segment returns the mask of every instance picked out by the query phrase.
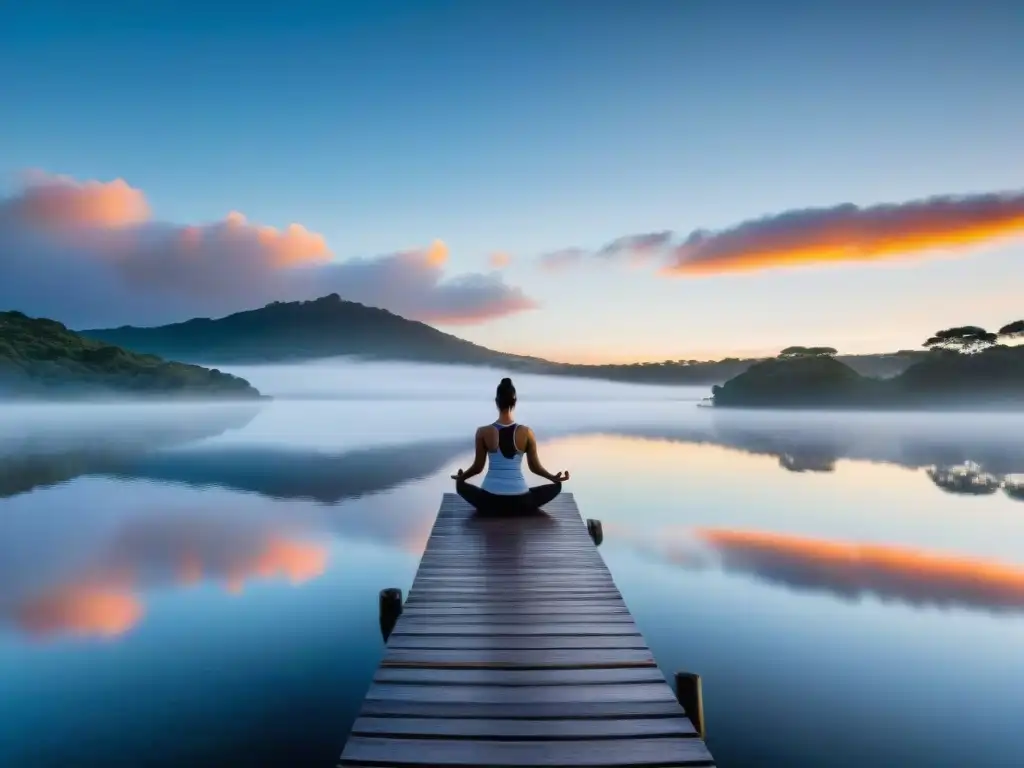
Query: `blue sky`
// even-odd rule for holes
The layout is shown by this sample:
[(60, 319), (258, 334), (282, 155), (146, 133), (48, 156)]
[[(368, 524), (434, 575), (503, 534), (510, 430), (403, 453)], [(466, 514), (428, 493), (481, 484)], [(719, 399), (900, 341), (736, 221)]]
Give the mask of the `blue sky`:
[(768, 352), (793, 343), (828, 343), (850, 352), (915, 346), (937, 328), (969, 322), (999, 326), (1024, 314), (1020, 240), (937, 258), (666, 278), (649, 269), (599, 265), (558, 272), (539, 269), (538, 256), (566, 247), (596, 248), (621, 235), (666, 230), (722, 229), (759, 217), (807, 207), (909, 201), (936, 195), (998, 192), (1024, 188), (1024, 6), (1018, 3), (622, 2), (320, 2), (236, 5), (182, 2), (59, 3), (41, 0), (0, 11), (0, 125), (0, 170), (14, 195), (18, 172), (33, 167), (83, 180), (120, 178), (144, 192), (156, 220), (201, 225), (240, 210), (253, 222), (283, 227), (295, 221), (324, 236), (335, 258), (372, 257), (443, 240), (449, 247), (445, 275), (488, 271), (488, 255), (499, 250), (513, 257), (501, 278), (537, 301), (540, 308), (445, 330), (497, 348), (569, 359), (670, 359)]

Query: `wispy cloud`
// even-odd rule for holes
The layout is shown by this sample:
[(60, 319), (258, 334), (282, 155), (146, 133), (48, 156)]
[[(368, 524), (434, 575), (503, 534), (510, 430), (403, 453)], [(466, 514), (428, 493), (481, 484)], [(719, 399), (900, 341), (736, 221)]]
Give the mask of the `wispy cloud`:
[(78, 327), (172, 322), (194, 316), (218, 316), (276, 301), (308, 299), (332, 293), (427, 322), (475, 323), (533, 308), (537, 305), (520, 288), (508, 285), (494, 273), (445, 277), (448, 249), (443, 242), (369, 258), (336, 261), (323, 236), (295, 223), (282, 230), (251, 223), (234, 211), (218, 222), (189, 226), (153, 221), (145, 195), (122, 180), (81, 183), (68, 178), (34, 172), (16, 194), (0, 201), (0, 307), (53, 317)]
[(553, 272), (559, 271), (579, 265), (588, 254), (586, 250), (579, 248), (568, 248), (550, 252), (541, 255), (539, 262), (542, 269)]
[(488, 260), (489, 266), (493, 269), (503, 269), (510, 265), (512, 259), (510, 253), (498, 251), (491, 254)]
[(594, 252), (574, 247), (539, 257), (543, 268), (581, 265), (590, 259), (657, 265), (663, 275), (694, 276), (840, 263), (872, 262), (958, 253), (1014, 237), (1024, 237), (1024, 192), (959, 196), (942, 196), (900, 203), (860, 207), (852, 204), (794, 210), (743, 222), (719, 231), (697, 230), (682, 238), (668, 231), (621, 236)]
[(634, 264), (644, 264), (657, 257), (663, 253), (665, 248), (671, 243), (673, 233), (668, 230), (656, 232), (630, 235), (619, 237), (607, 244), (596, 252), (596, 256), (608, 259), (625, 259)]

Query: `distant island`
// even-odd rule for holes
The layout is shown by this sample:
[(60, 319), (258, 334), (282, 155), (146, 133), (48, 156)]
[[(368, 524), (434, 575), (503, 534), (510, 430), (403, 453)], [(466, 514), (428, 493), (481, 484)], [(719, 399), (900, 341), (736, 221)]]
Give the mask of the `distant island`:
[(943, 330), (925, 342), (923, 356), (896, 376), (884, 379), (862, 375), (836, 358), (836, 350), (828, 347), (789, 347), (776, 358), (759, 362), (720, 386), (712, 387), (712, 402), (717, 407), (817, 408), (884, 408), (917, 409), (946, 408), (965, 410), (1004, 408), (1024, 409), (1024, 346), (1010, 346), (999, 341), (1024, 338), (1023, 320), (1011, 323), (994, 333), (977, 326), (965, 326)]
[(41, 398), (126, 397), (228, 398), (247, 399), (261, 397), (260, 393), (242, 378), (198, 366), (168, 361), (154, 355), (137, 353), (77, 334), (54, 320), (29, 317), (19, 311), (0, 312), (0, 398)]
[[(762, 360), (731, 358), (715, 361), (677, 360), (649, 363), (594, 365), (567, 364), (495, 351), (378, 308), (342, 300), (336, 293), (313, 301), (280, 302), (217, 319), (199, 318), (160, 327), (123, 327), (80, 331), (87, 337), (143, 353), (155, 354), (170, 359), (202, 364), (248, 364), (308, 361), (350, 355), (362, 359), (447, 364), (484, 365), (528, 372), (650, 384), (710, 386), (731, 379)], [(901, 351), (893, 354), (846, 356), (839, 359), (862, 374), (883, 377), (897, 375), (926, 353), (918, 351)]]

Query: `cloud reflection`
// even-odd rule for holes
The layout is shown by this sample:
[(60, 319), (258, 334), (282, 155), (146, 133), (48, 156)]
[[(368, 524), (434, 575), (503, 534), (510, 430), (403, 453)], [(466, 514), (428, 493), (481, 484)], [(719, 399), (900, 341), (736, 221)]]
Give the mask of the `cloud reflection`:
[(61, 635), (111, 637), (123, 634), (133, 627), (143, 616), (144, 608), (140, 600), (133, 594), (95, 587), (82, 587), (73, 585), (40, 595), (14, 607), (11, 618), (12, 622), (28, 635), (39, 638)]
[(0, 622), (6, 622), (31, 637), (43, 639), (60, 636), (116, 637), (130, 630), (140, 622), (145, 612), (142, 593), (161, 587), (216, 583), (232, 594), (241, 594), (246, 584), (255, 580), (282, 579), (297, 585), (323, 575), (328, 563), (328, 549), (317, 541), (286, 534), (261, 521), (235, 517), (217, 517), (215, 512), (183, 514), (174, 511), (123, 520), (105, 546), (82, 557), (69, 556), (72, 564), (54, 578), (5, 578), (0, 585)]
[[(918, 606), (948, 606), (996, 612), (1024, 610), (1024, 566), (895, 546), (824, 540), (763, 531), (705, 528), (694, 530), (695, 537), (710, 547), (719, 559), (719, 566), (727, 572), (748, 574), (764, 581), (796, 589), (823, 591), (845, 598), (857, 598), (868, 595)], [(679, 550), (685, 564), (693, 564), (684, 548)]]

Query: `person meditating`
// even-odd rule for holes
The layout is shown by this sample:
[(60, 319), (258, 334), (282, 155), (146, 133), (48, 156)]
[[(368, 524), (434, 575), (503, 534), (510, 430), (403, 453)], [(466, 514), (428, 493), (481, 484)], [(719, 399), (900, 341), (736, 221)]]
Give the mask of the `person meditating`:
[[(510, 378), (503, 378), (497, 388), (495, 401), (499, 414), (496, 422), (477, 428), (475, 436), (475, 456), (472, 465), (466, 470), (459, 469), (452, 477), (456, 482), (456, 492), (480, 513), (511, 514), (526, 514), (534, 512), (555, 498), (561, 491), (562, 483), (570, 479), (567, 470), (554, 474), (547, 471), (539, 460), (536, 438), (530, 427), (516, 423), (513, 414), (517, 400), (516, 390)], [(551, 482), (530, 488), (522, 471), (522, 459), (525, 454), (531, 472)], [(480, 487), (468, 483), (467, 480), (483, 471), (486, 457), (487, 470)]]

